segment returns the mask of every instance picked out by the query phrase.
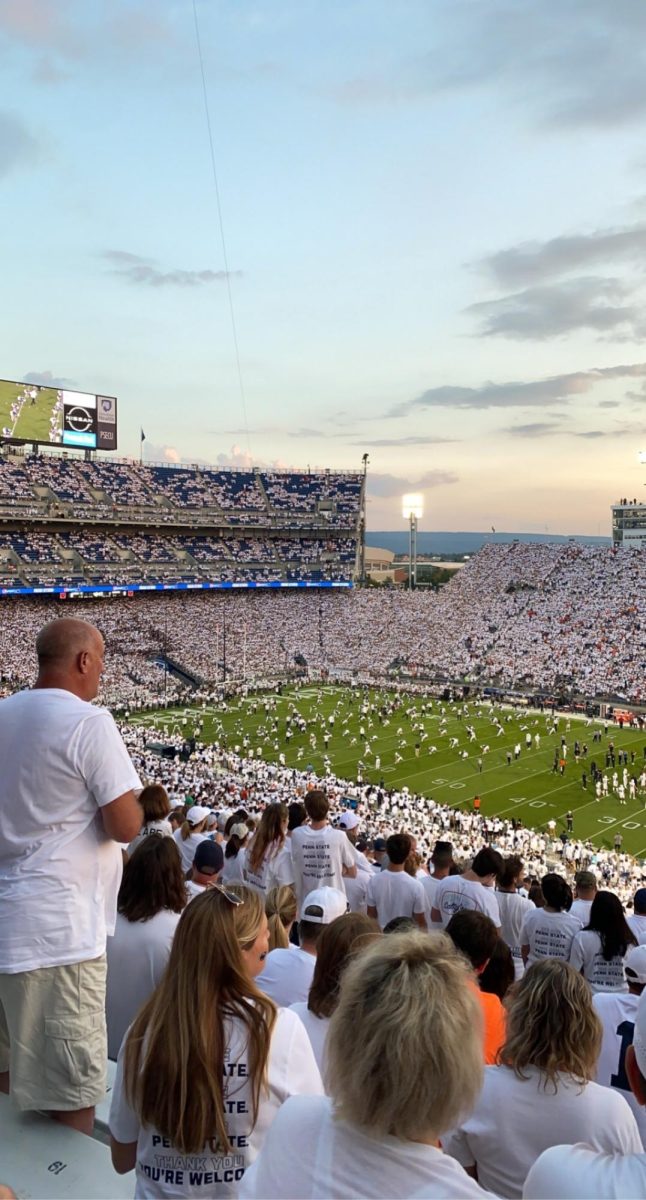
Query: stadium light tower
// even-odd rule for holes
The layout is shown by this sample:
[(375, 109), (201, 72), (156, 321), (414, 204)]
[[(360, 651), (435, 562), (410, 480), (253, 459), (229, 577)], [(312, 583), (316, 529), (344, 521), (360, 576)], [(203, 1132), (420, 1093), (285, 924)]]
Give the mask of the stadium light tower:
[(409, 589), (413, 589), (417, 582), (417, 524), (423, 514), (423, 495), (410, 493), (402, 496), (402, 516), (409, 521)]

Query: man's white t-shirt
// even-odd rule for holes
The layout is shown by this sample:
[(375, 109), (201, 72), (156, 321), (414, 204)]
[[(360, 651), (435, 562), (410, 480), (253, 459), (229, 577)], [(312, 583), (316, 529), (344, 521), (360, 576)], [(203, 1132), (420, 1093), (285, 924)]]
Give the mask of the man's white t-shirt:
[(207, 838), (208, 835), (204, 833), (190, 833), (185, 840), (182, 836), (180, 827), (173, 836), (180, 852), (182, 863), (182, 870), (186, 873), (192, 866), (195, 853), (200, 843)]
[(431, 912), (433, 907), (437, 907), (436, 899), (438, 886), (441, 881), (433, 876), (426, 875), (420, 881), (424, 890), (426, 906), (426, 912), (427, 928), (432, 929)]
[(243, 879), (246, 884), (263, 895), (275, 887), (294, 884), (294, 876), (290, 842), (286, 841), (282, 846), (270, 846), (264, 855), (257, 869), (253, 870), (249, 861), (250, 848), (245, 851), (245, 858), (243, 864)]
[(291, 845), (295, 889), (299, 903), (312, 891), (322, 886), (329, 886), (345, 893), (343, 871), (344, 867), (351, 868), (355, 866), (355, 858), (353, 849), (343, 831), (326, 826), (316, 831), (310, 826), (301, 826), (292, 832)]
[(583, 927), (589, 923), (592, 901), (577, 898), (573, 902), (568, 913), (578, 919)]
[(344, 885), (350, 912), (366, 915), (367, 911), (368, 895), (368, 887), (370, 880), (373, 876), (374, 872), (367, 873), (365, 870), (358, 869), (355, 877), (344, 877)]
[(627, 922), (632, 931), (637, 939), (639, 945), (646, 944), (646, 915), (634, 914), (631, 916), (627, 917)]
[(499, 908), (501, 925), (500, 935), (510, 949), (512, 954), (516, 979), (521, 978), (524, 972), (524, 966), (521, 954), (521, 941), (520, 937), (525, 918), (535, 909), (534, 903), (517, 892), (511, 893), (497, 891), (496, 896)]
[(307, 1000), (316, 962), (316, 957), (296, 945), (285, 949), (275, 949), (267, 955), (263, 972), (258, 978), (258, 986), (264, 992), (279, 1006), (288, 1007), (297, 1002)]
[(636, 1153), (628, 1155), (600, 1153), (581, 1143), (574, 1145), (556, 1145), (544, 1152), (528, 1173), (522, 1195), (524, 1200), (632, 1200), (646, 1196), (646, 1154)]
[(288, 1011), (279, 1011), (272, 1034), (268, 1063), (268, 1092), (262, 1092), (256, 1126), (251, 1125), (252, 1103), (247, 1039), (243, 1023), (236, 1019), (231, 1021), (226, 1031), (225, 1075), (226, 1085), (227, 1127), (232, 1148), (231, 1154), (218, 1153), (207, 1146), (197, 1155), (183, 1156), (168, 1139), (162, 1138), (153, 1128), (143, 1127), (127, 1102), (123, 1084), (123, 1046), (119, 1055), (110, 1111), (109, 1124), (111, 1135), (121, 1143), (137, 1143), (136, 1182), (135, 1199), (156, 1200), (160, 1197), (189, 1197), (207, 1199), (238, 1196), (238, 1187), (246, 1169), (257, 1156), (281, 1104), (292, 1095), (322, 1095), (322, 1084), (307, 1034), (296, 1015)]
[(175, 931), (181, 915), (164, 909), (148, 920), (130, 922), (121, 912), (117, 916), (115, 934), (107, 939), (107, 968), (106, 1011), (108, 1038), (108, 1058), (116, 1059), (124, 1036), (138, 1010), (149, 997), (159, 982), (167, 964)]
[(459, 875), (443, 878), (438, 884), (434, 907), (440, 911), (444, 929), (455, 912), (465, 910), (482, 912), (493, 920), (496, 927), (500, 927), (500, 916), (496, 892), (479, 882), (467, 879)]
[(601, 1049), (597, 1065), (596, 1081), (602, 1086), (615, 1088), (623, 1095), (634, 1113), (643, 1143), (646, 1149), (646, 1109), (638, 1104), (631, 1090), (625, 1070), (625, 1057), (627, 1048), (633, 1042), (635, 1017), (640, 997), (633, 993), (599, 992), (593, 998), (593, 1005), (602, 1023), (603, 1033)]
[(528, 966), (541, 959), (548, 957), (568, 960), (574, 936), (581, 930), (580, 921), (563, 912), (549, 912), (545, 909), (536, 908), (525, 917), (521, 934), (521, 945), (529, 945)]
[(367, 898), (368, 906), (376, 908), (378, 921), (382, 928), (397, 917), (407, 917), (413, 919), (415, 914), (425, 915), (426, 907), (424, 890), (421, 882), (402, 871), (392, 871), (388, 869), (373, 875), (369, 881)]
[(607, 961), (603, 958), (601, 936), (594, 930), (583, 930), (574, 937), (570, 952), (570, 963), (577, 970), (582, 972), (589, 983), (593, 993), (602, 992), (628, 992), (624, 969), (624, 958), (618, 954)]
[(13, 973), (95, 959), (105, 953), (106, 935), (114, 930), (117, 897), (122, 871), (121, 848), (105, 834), (99, 810), (124, 794), (142, 786), (110, 712), (61, 689), (45, 688), (20, 692), (0, 701), (0, 744), (2, 816), (0, 823), (0, 972)]
[(262, 1154), (246, 1174), (239, 1188), (239, 1200), (318, 1200), (322, 1197), (333, 1197), (337, 1200), (380, 1200), (384, 1197), (423, 1197), (427, 1200), (485, 1200), (487, 1193), (453, 1160), (434, 1147), (389, 1136), (374, 1136), (360, 1127), (334, 1117), (331, 1099), (311, 1096), (289, 1099), (280, 1110), (266, 1138)]
[(289, 1007), (297, 1015), (303, 1024), (309, 1037), (313, 1052), (322, 1077), (324, 1077), (325, 1061), (325, 1050), (330, 1021), (330, 1018), (318, 1016), (309, 1010), (306, 1002), (297, 1002)]
[(634, 1153), (641, 1149), (641, 1141), (633, 1114), (621, 1095), (591, 1082), (583, 1087), (564, 1076), (560, 1076), (556, 1093), (536, 1068), (522, 1068), (526, 1079), (520, 1079), (510, 1067), (488, 1065), (485, 1069), (483, 1087), (473, 1112), (458, 1130), (442, 1137), (443, 1148), (466, 1167), (477, 1163), (479, 1183), (497, 1197), (519, 1197), (529, 1169), (541, 1152), (559, 1141), (575, 1142), (584, 1137), (591, 1146), (611, 1152)]

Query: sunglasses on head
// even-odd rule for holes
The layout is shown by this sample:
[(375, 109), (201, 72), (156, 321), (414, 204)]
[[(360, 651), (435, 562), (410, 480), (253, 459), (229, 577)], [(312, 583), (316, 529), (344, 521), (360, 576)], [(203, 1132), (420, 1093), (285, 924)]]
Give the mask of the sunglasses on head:
[(244, 904), (244, 898), (229, 890), (221, 884), (215, 883), (209, 886), (210, 891), (221, 893), (227, 901), (235, 907), (238, 907)]

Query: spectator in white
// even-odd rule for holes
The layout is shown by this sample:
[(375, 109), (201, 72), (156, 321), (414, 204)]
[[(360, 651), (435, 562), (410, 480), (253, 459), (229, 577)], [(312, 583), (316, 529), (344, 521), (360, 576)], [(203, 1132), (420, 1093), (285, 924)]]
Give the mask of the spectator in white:
[(206, 828), (210, 812), (208, 808), (197, 804), (190, 807), (180, 829), (173, 835), (180, 852), (184, 870), (188, 871), (192, 865), (197, 846), (207, 837)]
[(635, 893), (633, 903), (633, 915), (627, 918), (627, 922), (640, 945), (646, 944), (646, 888), (639, 888)]
[(569, 885), (563, 877), (555, 873), (549, 873), (542, 878), (541, 887), (545, 902), (543, 908), (536, 908), (526, 916), (520, 936), (522, 958), (526, 966), (546, 957), (568, 960), (573, 940), (581, 928), (580, 922), (569, 915), (572, 899), (572, 892)]
[[(643, 1151), (615, 1153), (600, 1152), (591, 1148), (587, 1136), (584, 1132), (576, 1145), (565, 1145), (557, 1134), (554, 1145), (540, 1156), (528, 1173), (523, 1190), (524, 1200), (602, 1200), (644, 1197), (646, 1193), (646, 1155)], [(624, 1063), (626, 1076), (637, 1104), (646, 1107), (646, 993), (639, 998), (635, 1019), (633, 1043), (626, 1048)]]
[[(445, 1200), (485, 1199), (487, 1193), (439, 1148), (439, 1138), (473, 1108), (482, 1080), (480, 1017), (467, 966), (443, 936), (431, 938), (419, 931), (390, 934), (359, 953), (343, 974), (338, 1004), (331, 1020), (327, 1046), (327, 1082), (329, 1097), (288, 1100), (278, 1114), (268, 1134), (263, 1151), (240, 1187), (240, 1200), (269, 1200), (358, 1197), (371, 1200), (388, 1196), (441, 1197)], [(294, 1147), (307, 1149), (294, 1154)]]
[(160, 784), (151, 784), (144, 787), (138, 797), (143, 813), (143, 825), (139, 834), (131, 842), (127, 851), (129, 858), (145, 838), (151, 834), (155, 834), (169, 837), (173, 835), (173, 830), (169, 818), (171, 811), (171, 804), (165, 788)]
[(373, 866), (376, 871), (383, 869), (387, 865), (386, 846), (386, 838), (379, 836), (374, 839), (372, 851), (374, 861)]
[(582, 926), (586, 926), (589, 920), (592, 903), (597, 893), (597, 881), (595, 875), (590, 870), (581, 870), (575, 874), (575, 896), (570, 911), (570, 915), (576, 917), (580, 922)]
[(374, 868), (358, 845), (358, 838), (360, 821), (355, 812), (348, 810), (341, 814), (338, 823), (338, 828), (343, 830), (354, 851), (357, 872), (354, 877), (344, 876), (344, 886), (351, 912), (367, 914), (367, 906), (368, 884), (374, 872)]
[(268, 941), (267, 921), (260, 896), (244, 886), (225, 889), (217, 885), (188, 904), (178, 924), (167, 968), (159, 986), (138, 1014), (120, 1049), (109, 1120), (113, 1166), (121, 1174), (136, 1169), (138, 1197), (234, 1197), (247, 1166), (253, 1161), (281, 1104), (291, 1095), (322, 1094), (321, 1080), (305, 1030), (294, 1014), (280, 1010), (259, 989), (255, 980), (263, 969)]
[(485, 846), (474, 857), (471, 868), (464, 871), (462, 875), (449, 875), (439, 883), (431, 915), (433, 923), (440, 924), (445, 928), (455, 912), (465, 909), (483, 912), (493, 920), (496, 928), (500, 928), (500, 914), (495, 893), (492, 889), (497, 875), (502, 865), (502, 856), (489, 846)]
[(603, 1030), (601, 1049), (597, 1065), (596, 1081), (603, 1086), (617, 1089), (623, 1094), (634, 1113), (643, 1142), (646, 1146), (646, 1112), (637, 1102), (631, 1090), (626, 1073), (625, 1060), (628, 1047), (633, 1041), (634, 1027), (639, 1000), (646, 984), (646, 946), (637, 946), (629, 950), (625, 960), (625, 971), (628, 992), (599, 992), (593, 996), (593, 1005), (601, 1022)]
[(46, 626), (37, 637), (38, 675), (34, 689), (19, 692), (0, 702), (0, 760), (2, 764), (2, 820), (0, 824), (0, 1090), (11, 1093), (18, 1108), (50, 1111), (62, 1123), (91, 1134), (95, 1105), (105, 1094), (106, 1064), (105, 988), (106, 984), (105, 938), (114, 931), (117, 895), (122, 871), (121, 843), (129, 843), (141, 828), (142, 814), (134, 793), (142, 787), (110, 713), (89, 703), (97, 695), (104, 659), (104, 640), (96, 628), (76, 619), (59, 619)]
[(226, 885), (243, 882), (243, 875), (247, 841), (249, 837), (249, 830), (243, 822), (237, 822), (231, 828), (224, 852), (224, 866), (221, 878), (222, 883)]
[(580, 971), (588, 981), (593, 992), (627, 992), (627, 985), (624, 972), (624, 959), (629, 946), (637, 946), (637, 940), (627, 924), (619, 897), (608, 891), (603, 890), (598, 892), (592, 904), (589, 922), (584, 929), (576, 934), (572, 943), (569, 959), (574, 968)]
[(294, 876), (291, 852), (291, 841), (287, 837), (288, 811), (284, 803), (269, 804), (263, 811), (258, 827), (245, 853), (243, 872), (245, 884), (265, 895), (274, 887), (293, 884)]
[(634, 1117), (623, 1097), (593, 1082), (602, 1031), (586, 983), (568, 964), (558, 960), (545, 960), (530, 967), (509, 996), (507, 1022), (507, 1039), (500, 1052), (499, 1065), (486, 1067), (482, 1092), (470, 1116), (443, 1141), (444, 1149), (477, 1177), (481, 1185), (498, 1197), (521, 1197), (525, 1176), (539, 1154), (557, 1141), (575, 1142), (584, 1138), (588, 1144), (608, 1152), (633, 1153), (642, 1146)]
[(199, 895), (206, 889), (212, 887), (218, 883), (224, 864), (224, 854), (220, 844), (205, 837), (198, 845), (194, 856), (193, 863), (186, 882), (186, 888), (189, 899)]
[(363, 871), (368, 874), (372, 873), (373, 868), (363, 851), (357, 848), (360, 827), (361, 823), (359, 818), (356, 813), (351, 810), (345, 810), (338, 819), (337, 827), (345, 832), (348, 839), (355, 851), (355, 859), (358, 870)]
[(106, 1008), (109, 1059), (116, 1059), (127, 1028), (159, 982), (167, 963), (176, 927), (187, 901), (187, 892), (179, 853), (173, 839), (158, 834), (147, 837), (126, 864), (118, 899), (118, 910), (115, 931), (107, 940), (107, 975)]
[(426, 908), (424, 890), (421, 882), (406, 872), (405, 865), (412, 848), (412, 840), (408, 834), (398, 833), (390, 836), (387, 840), (387, 850), (388, 864), (386, 869), (372, 875), (368, 887), (368, 902), (367, 915), (377, 920), (382, 929), (397, 917), (406, 917), (416, 922), (422, 929), (426, 929)]
[(453, 863), (453, 844), (448, 841), (437, 840), (429, 861), (429, 869), (432, 864), (433, 870), (432, 875), (425, 875), (421, 880), (425, 895), (426, 907), (427, 927), (431, 929), (431, 915), (435, 902), (438, 885), (442, 879), (447, 878)]
[(343, 880), (345, 876), (355, 877), (357, 870), (354, 853), (344, 832), (331, 827), (328, 822), (329, 800), (323, 791), (314, 789), (307, 793), (304, 803), (310, 823), (294, 830), (291, 837), (291, 848), (294, 871), (294, 885), (299, 902), (313, 890), (324, 886), (345, 892)]
[(523, 885), (524, 875), (524, 864), (518, 856), (510, 856), (505, 859), (498, 875), (496, 896), (499, 908), (501, 925), (500, 935), (509, 947), (513, 958), (515, 979), (521, 978), (525, 970), (521, 952), (521, 933), (525, 919), (535, 908), (534, 902), (519, 893), (518, 889)]
[(297, 904), (294, 889), (289, 885), (281, 885), (270, 890), (265, 897), (265, 911), (268, 919), (269, 933), (269, 952), (275, 949), (288, 949), (290, 945), (290, 940), (289, 936), (297, 915)]
[(338, 917), (323, 929), (317, 945), (317, 953), (312, 981), (306, 1002), (300, 1001), (290, 1006), (306, 1028), (321, 1075), (325, 1081), (325, 1049), (330, 1019), (337, 1005), (342, 974), (350, 960), (361, 950), (382, 935), (375, 921), (364, 915), (350, 912)]
[(297, 1002), (307, 1000), (314, 972), (318, 943), (324, 927), (347, 911), (347, 899), (344, 892), (332, 888), (322, 887), (311, 892), (305, 899), (302, 906), (298, 926), (299, 946), (292, 945), (284, 949), (275, 949), (268, 954), (261, 984), (263, 990), (279, 1006), (289, 1006)]

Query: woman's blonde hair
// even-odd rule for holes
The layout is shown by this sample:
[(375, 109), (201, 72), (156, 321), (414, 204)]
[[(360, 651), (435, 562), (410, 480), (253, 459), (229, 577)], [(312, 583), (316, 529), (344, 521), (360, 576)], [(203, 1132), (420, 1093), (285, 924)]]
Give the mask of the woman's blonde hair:
[(225, 1110), (224, 1073), (226, 1051), (225, 1022), (237, 1017), (245, 1027), (248, 1045), (253, 1125), (257, 1120), (261, 1091), (266, 1084), (267, 1064), (276, 1011), (274, 1003), (261, 992), (247, 973), (241, 951), (251, 947), (263, 928), (265, 918), (262, 899), (248, 888), (237, 886), (226, 889), (241, 897), (244, 903), (235, 907), (218, 888), (210, 888), (190, 902), (183, 912), (174, 935), (169, 961), (161, 982), (136, 1017), (127, 1038), (124, 1069), (126, 1097), (143, 1125), (153, 1128), (183, 1154), (199, 1154), (207, 1144), (215, 1152), (230, 1152)]
[(208, 816), (197, 824), (192, 824), (185, 818), (180, 829), (182, 840), (186, 841), (190, 835), (203, 832), (206, 828), (207, 823), (209, 819)]
[(269, 951), (279, 948), (286, 949), (289, 945), (289, 939), (288, 932), (297, 915), (297, 904), (295, 891), (291, 885), (282, 885), (270, 889), (266, 896), (265, 903), (265, 911), (268, 919), (269, 929)]
[(434, 1138), (455, 1125), (472, 1109), (481, 1088), (483, 1071), (483, 1037), (481, 1009), (470, 969), (446, 936), (413, 931), (380, 938), (349, 964), (342, 977), (338, 1004), (331, 1019), (327, 1042), (327, 1089), (340, 1116), (378, 1136), (392, 1136), (410, 1140)]
[(317, 956), (307, 1003), (308, 1009), (318, 1017), (326, 1018), (331, 1016), (338, 1002), (341, 977), (351, 958), (383, 935), (377, 921), (361, 913), (348, 913), (340, 916), (324, 927), (317, 944)]
[(507, 997), (507, 1037), (499, 1052), (499, 1061), (504, 1065), (511, 1067), (519, 1078), (528, 1078), (523, 1072), (530, 1067), (538, 1068), (544, 1077), (543, 1085), (551, 1084), (557, 1091), (558, 1075), (566, 1075), (582, 1086), (594, 1077), (602, 1038), (602, 1026), (593, 1007), (589, 985), (580, 973), (563, 960), (546, 958), (533, 964)]

